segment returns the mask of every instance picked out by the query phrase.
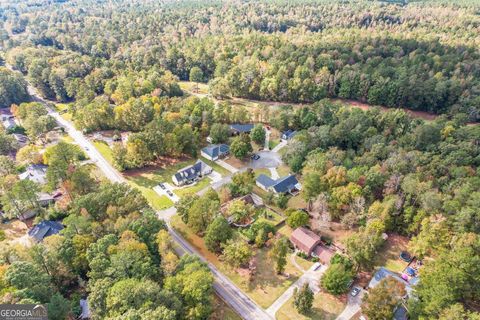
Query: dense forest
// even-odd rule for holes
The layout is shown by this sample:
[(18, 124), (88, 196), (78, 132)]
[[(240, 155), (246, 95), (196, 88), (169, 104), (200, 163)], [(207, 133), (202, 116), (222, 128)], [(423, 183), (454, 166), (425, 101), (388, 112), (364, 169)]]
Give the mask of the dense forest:
[(479, 27), (478, 4), (474, 1), (449, 2), (429, 1), (413, 2), (406, 6), (382, 2), (362, 1), (343, 3), (324, 1), (209, 2), (208, 4), (196, 1), (161, 4), (155, 1), (145, 1), (139, 7), (127, 1), (117, 1), (114, 6), (108, 1), (29, 1), (16, 5), (5, 5), (0, 15), (3, 25), (0, 29), (8, 61), (31, 77), (46, 97), (67, 101), (74, 98), (86, 104), (96, 95), (116, 89), (121, 77), (128, 77), (128, 73), (143, 71), (151, 77), (135, 79), (140, 87), (121, 94), (132, 95), (146, 89), (148, 84), (162, 82), (160, 95), (178, 94), (177, 89), (169, 87), (174, 81), (172, 74), (182, 80), (187, 80), (192, 67), (200, 67), (205, 82), (209, 81), (212, 93), (218, 97), (236, 96), (265, 100), (300, 102), (314, 102), (326, 97), (352, 99), (389, 107), (404, 107), (436, 113), (466, 113), (471, 121), (479, 120), (479, 62), (478, 41)]
[[(112, 160), (119, 171), (146, 167), (165, 158), (195, 158), (207, 135), (223, 143), (230, 123), (262, 122), (280, 131), (290, 129), (298, 132), (283, 150), (283, 161), (303, 183), (301, 194), (313, 219), (298, 224), (290, 216), (287, 225), (311, 224), (312, 229), (333, 221), (354, 232), (344, 242), (351, 270), (372, 272), (376, 254), (385, 243), (384, 233), (399, 234), (410, 239), (408, 251), (425, 261), (420, 273), (421, 280), (408, 304), (411, 319), (477, 319), (480, 308), (480, 127), (474, 123), (480, 121), (480, 3), (476, 1), (412, 1), (408, 4), (373, 1), (296, 0), (292, 1), (174, 1), (32, 0), (0, 0), (0, 64), (6, 63), (23, 73), (43, 97), (64, 104), (76, 127), (86, 133), (104, 130), (129, 133), (126, 143), (113, 143)], [(211, 312), (212, 277), (205, 265), (193, 257), (176, 258), (166, 228), (139, 193), (124, 185), (100, 184), (80, 165), (81, 155), (72, 145), (61, 143), (42, 154), (31, 144), (18, 151), (16, 160), (22, 165), (48, 161), (48, 186), (69, 189), (70, 203), (63, 209), (44, 213), (51, 218), (63, 218), (65, 232), (27, 250), (2, 247), (1, 288), (11, 302), (42, 302), (54, 310), (69, 310), (78, 305), (79, 293), (89, 293), (94, 319), (201, 319), (206, 319)], [(176, 205), (183, 222), (203, 235), (210, 251), (220, 253), (233, 264), (237, 263), (242, 245), (220, 238), (219, 230), (231, 231), (225, 220), (215, 218), (225, 194), (232, 198), (252, 192), (254, 178), (251, 172), (235, 175), (227, 188), (198, 197), (184, 197)], [(10, 107), (32, 142), (54, 128), (54, 123), (41, 103), (28, 103), (27, 85), (20, 75), (0, 66), (0, 107)], [(6, 156), (19, 147), (7, 133), (0, 132), (2, 204), (6, 210), (15, 211), (16, 205), (29, 205), (35, 186), (15, 180), (16, 164)], [(208, 84), (211, 97), (194, 97), (183, 92), (178, 82), (187, 80)], [(236, 97), (293, 104), (269, 109), (268, 104), (253, 111), (230, 102)], [(387, 111), (373, 107), (366, 111), (345, 106), (337, 97), (396, 109)], [(272, 233), (265, 224), (246, 232), (247, 239), (264, 244), (264, 234)], [(413, 118), (402, 107), (440, 115), (431, 121)], [(232, 140), (231, 151), (238, 144), (250, 146), (251, 136), (241, 135)], [(286, 207), (288, 198), (271, 196), (279, 207)]]

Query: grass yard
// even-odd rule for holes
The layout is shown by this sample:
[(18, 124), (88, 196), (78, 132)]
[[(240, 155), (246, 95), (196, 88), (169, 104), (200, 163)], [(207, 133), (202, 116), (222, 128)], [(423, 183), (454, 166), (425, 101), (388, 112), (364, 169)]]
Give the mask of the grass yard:
[(279, 175), (280, 176), (282, 177), (287, 175), (290, 174), (291, 170), (290, 169), (287, 165), (283, 164), (278, 167), (277, 166), (277, 171)]
[(68, 104), (64, 104), (60, 103), (59, 104), (55, 104), (55, 108), (57, 112), (61, 115), (61, 117), (68, 121), (72, 121), (72, 114), (68, 112)]
[(296, 255), (295, 256), (295, 260), (299, 266), (300, 265), (304, 270), (307, 270), (311, 268), (313, 266), (314, 262), (310, 261)]
[(399, 256), (402, 251), (407, 251), (408, 247), (409, 238), (394, 234), (389, 234), (389, 237), (384, 245), (380, 250), (376, 257), (375, 262), (375, 266), (383, 266), (392, 271), (400, 273), (404, 270), (408, 263), (400, 259)]
[(106, 160), (111, 164), (113, 164), (113, 154), (111, 149), (106, 142), (97, 140), (96, 140), (92, 142), (95, 147)]
[(277, 213), (273, 211), (266, 208), (268, 216), (268, 217), (263, 216), (263, 215), (256, 220), (259, 221), (264, 221), (276, 226), (277, 225), (286, 219), (284, 217)]
[[(204, 83), (198, 83), (187, 81), (182, 81), (178, 82), (181, 89), (189, 93), (208, 94), (209, 90), (208, 85)], [(197, 84), (198, 86), (198, 93), (197, 90)]]
[(208, 177), (203, 178), (193, 185), (187, 187), (183, 187), (178, 189), (175, 189), (173, 192), (180, 197), (182, 197), (186, 195), (191, 195), (196, 193), (202, 190), (210, 185), (211, 181)]
[(215, 294), (213, 300), (213, 312), (209, 319), (210, 320), (241, 320), (242, 318), (219, 297)]
[(289, 277), (277, 275), (273, 269), (272, 263), (268, 257), (268, 248), (258, 249), (256, 254), (257, 264), (256, 274), (251, 281), (241, 275), (235, 270), (231, 268), (222, 262), (219, 257), (209, 251), (206, 247), (203, 239), (192, 232), (183, 222), (179, 216), (174, 216), (171, 221), (172, 226), (188, 241), (199, 251), (201, 255), (214, 265), (240, 288), (251, 298), (258, 303), (261, 307), (266, 308), (270, 306), (290, 285), (298, 279), (300, 272), (293, 266), (289, 260), (286, 267), (285, 273), (290, 275)]
[(274, 139), (273, 140), (269, 140), (269, 146), (270, 150), (271, 150), (277, 146), (280, 142), (280, 140)]
[(290, 197), (290, 198), (287, 204), (287, 207), (298, 209), (303, 209), (307, 207), (307, 203), (302, 197), (300, 194), (295, 195), (297, 196)]
[(221, 166), (215, 162), (214, 162), (203, 157), (200, 159), (211, 167), (216, 171), (222, 175), (222, 177), (229, 175), (231, 172)]
[(289, 226), (285, 224), (286, 225), (282, 226), (279, 230), (278, 228), (278, 232), (286, 237), (290, 237), (293, 231)]
[(255, 179), (256, 178), (260, 175), (263, 174), (269, 177), (271, 177), (271, 173), (269, 169), (265, 168), (260, 168), (262, 169), (255, 169), (253, 170), (255, 175)]
[(323, 292), (319, 292), (321, 293), (316, 294), (314, 300), (312, 310), (308, 315), (302, 315), (297, 312), (293, 304), (293, 297), (288, 300), (279, 310), (276, 315), (276, 320), (315, 320), (319, 319), (326, 320), (332, 320), (336, 319), (338, 315), (342, 312), (345, 307), (345, 303), (333, 296)]

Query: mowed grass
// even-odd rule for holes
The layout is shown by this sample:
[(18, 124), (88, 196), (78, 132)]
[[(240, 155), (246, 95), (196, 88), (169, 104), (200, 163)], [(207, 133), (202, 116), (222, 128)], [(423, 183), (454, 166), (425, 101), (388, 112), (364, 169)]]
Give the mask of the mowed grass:
[(376, 257), (375, 262), (375, 266), (383, 266), (392, 271), (400, 273), (405, 269), (408, 263), (400, 259), (399, 256), (402, 251), (408, 251), (408, 239), (409, 238), (394, 234), (389, 234), (389, 237), (384, 245), (380, 250)]
[[(209, 88), (207, 84), (203, 83), (199, 83), (187, 81), (180, 81), (178, 83), (181, 89), (189, 93), (208, 94), (209, 90)], [(197, 85), (198, 87), (198, 92), (197, 89)]]
[(316, 320), (320, 319), (325, 320), (332, 320), (336, 319), (339, 314), (343, 311), (345, 307), (345, 303), (339, 299), (329, 294), (321, 292), (316, 294), (314, 300), (311, 312), (309, 314), (305, 315), (298, 313), (293, 304), (293, 297), (288, 300), (279, 310), (276, 315), (276, 320)]
[(222, 177), (224, 177), (232, 173), (218, 164), (217, 163), (205, 158), (202, 156), (200, 159), (211, 167), (216, 171), (222, 175)]
[(72, 121), (72, 114), (68, 112), (68, 104), (64, 104), (60, 103), (59, 104), (55, 104), (55, 107), (56, 111), (60, 113), (61, 117), (68, 121)]
[(189, 195), (192, 195), (206, 188), (210, 185), (211, 181), (208, 177), (203, 177), (202, 179), (198, 181), (193, 185), (188, 187), (184, 187), (177, 189), (174, 190), (174, 192), (177, 196), (181, 197)]
[(203, 239), (192, 232), (183, 222), (179, 216), (174, 216), (171, 221), (172, 226), (188, 241), (192, 244), (201, 255), (214, 265), (240, 288), (245, 293), (262, 307), (267, 308), (292, 284), (299, 278), (300, 272), (288, 261), (285, 271), (289, 276), (281, 275), (277, 275), (274, 270), (272, 262), (268, 256), (269, 249), (265, 248), (259, 249), (251, 248), (256, 251), (256, 256), (257, 264), (256, 273), (250, 282), (245, 275), (243, 276), (220, 260), (218, 256), (210, 252), (206, 247)]
[[(143, 195), (147, 200), (152, 207), (157, 210), (162, 210), (170, 207), (174, 204), (166, 195), (159, 196), (152, 188), (159, 183), (158, 180), (163, 180), (163, 177), (159, 178), (157, 176), (148, 174), (141, 174), (133, 177), (126, 176), (128, 183), (133, 187), (138, 189)], [(95, 147), (110, 164), (113, 164), (113, 157), (111, 148), (105, 142), (101, 141), (94, 141), (93, 143)]]

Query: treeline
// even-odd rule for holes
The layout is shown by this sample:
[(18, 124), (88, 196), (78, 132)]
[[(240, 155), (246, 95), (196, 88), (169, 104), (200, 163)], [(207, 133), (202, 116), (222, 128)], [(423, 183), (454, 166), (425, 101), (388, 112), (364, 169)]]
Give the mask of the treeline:
[(34, 70), (48, 68), (43, 60), (63, 60), (47, 54), (33, 65), (32, 76), (43, 79), (39, 84), (44, 94), (61, 99), (87, 97), (91, 100), (95, 93), (102, 93), (105, 79), (121, 76), (122, 70), (145, 71), (155, 67), (161, 75), (166, 69), (181, 79), (188, 80), (191, 69), (198, 66), (203, 72), (205, 81), (211, 80), (211, 91), (217, 96), (238, 96), (266, 100), (301, 102), (314, 102), (326, 97), (353, 99), (389, 107), (404, 107), (436, 113), (466, 113), (471, 121), (478, 121), (479, 54), (477, 48), (479, 30), (478, 3), (445, 1), (413, 2), (405, 6), (382, 2), (360, 1), (349, 3), (339, 3), (335, 1), (298, 1), (294, 2), (272, 1), (222, 4), (217, 2), (207, 4), (195, 1), (161, 4), (154, 1), (143, 2), (141, 6), (132, 6), (128, 1), (119, 1), (113, 6), (103, 2), (92, 4), (91, 0), (84, 0), (82, 8), (51, 3), (32, 7), (19, 6), (9, 7), (5, 24), (7, 28), (24, 21), (25, 29), (16, 36), (4, 41), (6, 47), (29, 52), (28, 47), (41, 46), (59, 49), (78, 67), (52, 67), (40, 76)]
[[(460, 115), (451, 120), (441, 117), (430, 123), (411, 118), (402, 110), (383, 112), (377, 109), (366, 111), (345, 108), (327, 101), (322, 101), (309, 107), (292, 109), (287, 108), (279, 113), (272, 123), (279, 128), (292, 128), (300, 131), (287, 146), (283, 158), (293, 171), (302, 172), (303, 184), (302, 196), (308, 201), (313, 217), (312, 227), (321, 229), (324, 221), (338, 221), (348, 228), (356, 228), (356, 232), (345, 240), (346, 252), (358, 268), (367, 270), (373, 267), (377, 253), (384, 243), (383, 233), (399, 233), (412, 238), (408, 249), (418, 258), (430, 257), (420, 271), (420, 283), (416, 288), (409, 313), (415, 317), (438, 318), (442, 312), (446, 313), (458, 303), (469, 309), (475, 304), (480, 291), (479, 281), (473, 275), (478, 273), (478, 254), (480, 250), (480, 227), (477, 207), (480, 196), (480, 178), (478, 168), (480, 161), (480, 130), (478, 126), (465, 125), (466, 118)], [(457, 264), (466, 267), (459, 270)], [(443, 277), (448, 273), (452, 278)]]

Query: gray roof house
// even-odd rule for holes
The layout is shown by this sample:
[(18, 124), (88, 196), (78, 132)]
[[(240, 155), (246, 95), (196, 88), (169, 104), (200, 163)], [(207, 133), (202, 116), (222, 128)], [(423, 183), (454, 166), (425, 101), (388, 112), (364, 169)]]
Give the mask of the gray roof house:
[(35, 241), (40, 242), (45, 238), (52, 235), (57, 234), (64, 228), (62, 224), (58, 222), (54, 221), (44, 220), (39, 223), (32, 228), (28, 233), (28, 235), (32, 237)]
[(35, 164), (28, 167), (27, 167), (26, 171), (20, 174), (19, 177), (21, 180), (28, 179), (37, 183), (41, 185), (43, 185), (47, 182), (46, 178), (46, 174), (48, 166), (44, 165)]
[(201, 150), (201, 155), (207, 159), (214, 161), (218, 160), (220, 158), (224, 157), (229, 154), (229, 146), (225, 144), (220, 144), (218, 145), (210, 145), (206, 147)]
[(238, 135), (244, 133), (250, 133), (254, 126), (253, 124), (230, 124), (230, 130), (232, 135)]
[(194, 165), (188, 166), (178, 171), (172, 176), (172, 181), (176, 184), (174, 185), (180, 186), (192, 183), (209, 174), (214, 170), (201, 160), (197, 160), (197, 161)]
[(297, 132), (292, 130), (287, 130), (282, 133), (282, 137), (280, 137), (284, 140), (289, 140), (295, 136)]
[(263, 174), (262, 174), (257, 177), (256, 181), (256, 185), (266, 191), (271, 192), (278, 194), (286, 193), (295, 194), (301, 189), (301, 185), (297, 179), (294, 175), (288, 175), (275, 180)]
[(380, 267), (374, 275), (370, 282), (369, 283), (368, 288), (372, 288), (376, 286), (384, 279), (390, 277), (405, 285), (405, 289), (407, 292), (407, 296), (408, 294), (409, 296), (413, 289), (407, 281), (401, 278), (398, 274), (387, 269), (383, 267)]

